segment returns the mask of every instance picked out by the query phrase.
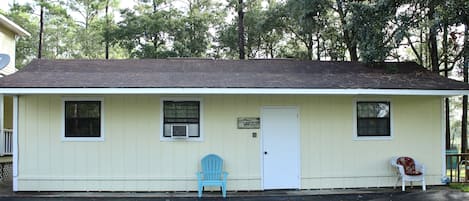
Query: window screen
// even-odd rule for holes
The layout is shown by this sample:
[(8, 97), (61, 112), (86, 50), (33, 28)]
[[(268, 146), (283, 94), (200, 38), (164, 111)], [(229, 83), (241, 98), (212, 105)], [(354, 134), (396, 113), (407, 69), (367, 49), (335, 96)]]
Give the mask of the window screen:
[(101, 137), (101, 101), (65, 101), (65, 137)]
[(163, 103), (164, 119), (163, 123), (164, 125), (163, 137), (171, 137), (171, 129), (172, 125), (179, 125), (184, 124), (188, 126), (188, 137), (200, 137), (199, 131), (200, 125), (200, 101), (164, 101)]
[(356, 108), (357, 110), (357, 136), (391, 136), (390, 121), (390, 102), (357, 102)]

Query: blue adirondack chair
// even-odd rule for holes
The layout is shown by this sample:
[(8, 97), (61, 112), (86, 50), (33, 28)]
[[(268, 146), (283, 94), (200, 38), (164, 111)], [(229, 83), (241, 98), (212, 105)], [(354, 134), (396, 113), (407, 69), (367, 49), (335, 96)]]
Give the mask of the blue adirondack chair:
[(197, 173), (198, 181), (198, 198), (202, 197), (202, 194), (205, 186), (220, 186), (222, 193), (223, 197), (226, 198), (226, 182), (228, 173), (223, 171), (223, 159), (217, 155), (213, 154), (209, 154), (202, 159), (201, 164), (202, 171)]

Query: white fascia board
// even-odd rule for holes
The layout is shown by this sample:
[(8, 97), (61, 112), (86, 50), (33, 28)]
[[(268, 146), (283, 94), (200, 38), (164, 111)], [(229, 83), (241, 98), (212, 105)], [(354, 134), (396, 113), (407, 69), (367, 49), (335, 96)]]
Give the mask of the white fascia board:
[(4, 16), (0, 14), (0, 24), (2, 24), (10, 30), (14, 32), (16, 34), (22, 36), (30, 36), (32, 35), (17, 24), (10, 20)]
[(274, 88), (0, 88), (0, 94), (11, 95), (38, 94), (104, 94), (102, 95), (109, 94), (257, 94), (302, 95), (413, 95), (455, 96), (469, 95), (469, 90), (431, 90), (409, 89), (304, 89)]

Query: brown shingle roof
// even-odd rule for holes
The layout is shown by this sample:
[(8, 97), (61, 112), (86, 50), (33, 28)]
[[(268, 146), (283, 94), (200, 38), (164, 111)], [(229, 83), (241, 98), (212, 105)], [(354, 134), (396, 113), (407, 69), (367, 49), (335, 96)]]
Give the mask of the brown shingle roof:
[(305, 61), (291, 60), (218, 60), (190, 59), (164, 59), (118, 60), (49, 60), (44, 59), (33, 61), (26, 67), (14, 74), (0, 79), (0, 88), (295, 88), (318, 89), (416, 89), (433, 90), (437, 89), (452, 90), (469, 90), (469, 85), (461, 82), (442, 77), (428, 71), (414, 63), (396, 63), (376, 64), (372, 66), (354, 62)]

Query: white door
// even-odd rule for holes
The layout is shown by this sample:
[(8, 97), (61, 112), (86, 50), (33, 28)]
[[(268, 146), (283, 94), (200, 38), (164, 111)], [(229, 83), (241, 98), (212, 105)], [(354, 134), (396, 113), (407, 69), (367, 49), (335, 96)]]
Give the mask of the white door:
[(263, 185), (264, 189), (298, 189), (300, 182), (300, 156), (299, 152), (300, 148), (299, 137), (299, 130), (298, 109), (295, 107), (264, 107), (262, 110), (261, 123), (262, 145), (263, 169)]

